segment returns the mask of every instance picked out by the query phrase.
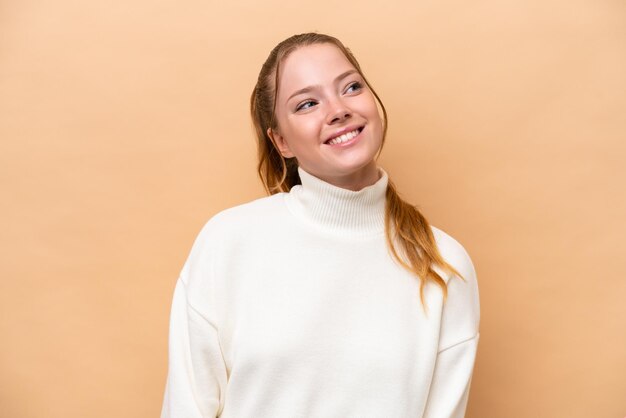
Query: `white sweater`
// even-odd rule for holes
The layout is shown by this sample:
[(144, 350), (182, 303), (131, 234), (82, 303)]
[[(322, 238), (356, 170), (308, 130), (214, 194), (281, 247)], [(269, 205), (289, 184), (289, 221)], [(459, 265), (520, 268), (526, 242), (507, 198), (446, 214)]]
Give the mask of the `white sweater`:
[(440, 287), (432, 283), (425, 286), (426, 314), (419, 299), (419, 280), (393, 261), (386, 244), (384, 232), (385, 193), (388, 180), (386, 173), (373, 185), (356, 192), (336, 187), (300, 170), (302, 186), (223, 211), (212, 218), (199, 233), (176, 285), (171, 312), (168, 376), (161, 418), (397, 418), (459, 418), (464, 416), (479, 335), (479, 299), (474, 267), (462, 245), (440, 230), (432, 228), (441, 254), (466, 279), (444, 276), (448, 286), (448, 299), (444, 306)]

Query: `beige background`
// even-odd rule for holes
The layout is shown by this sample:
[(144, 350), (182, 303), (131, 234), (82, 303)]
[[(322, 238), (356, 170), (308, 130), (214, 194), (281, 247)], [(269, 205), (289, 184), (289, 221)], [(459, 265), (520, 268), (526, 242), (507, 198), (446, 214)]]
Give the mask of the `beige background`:
[(459, 239), (472, 255), (479, 275), (482, 307), (481, 339), (467, 416), (472, 418), (623, 417), (626, 413), (626, 268), (624, 249), (626, 202), (626, 3), (621, 0), (428, 1), (346, 2), (242, 2), (138, 0), (108, 2), (7, 0), (0, 2), (0, 253), (0, 416), (9, 418), (56, 417), (153, 417), (159, 414), (166, 373), (166, 343), (169, 308), (175, 279), (202, 224), (217, 211), (264, 195), (255, 173), (255, 146), (248, 114), (248, 99), (262, 62), (275, 43), (293, 33), (316, 30), (336, 35), (352, 48), (389, 110), (391, 129), (381, 161), (407, 199), (419, 205), (433, 223)]

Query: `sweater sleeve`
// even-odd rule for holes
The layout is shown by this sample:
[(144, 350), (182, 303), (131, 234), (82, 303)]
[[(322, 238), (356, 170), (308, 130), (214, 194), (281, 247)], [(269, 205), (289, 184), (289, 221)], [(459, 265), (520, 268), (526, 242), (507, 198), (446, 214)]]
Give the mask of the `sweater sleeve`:
[(471, 260), (463, 247), (457, 242), (450, 238), (449, 247), (446, 251), (442, 251), (448, 262), (455, 267), (464, 278), (453, 276), (448, 281), (448, 296), (442, 314), (439, 348), (425, 412), (422, 418), (463, 418), (466, 410), (479, 337), (479, 321), (480, 317), (478, 289), (475, 270)]
[(201, 242), (201, 233), (176, 284), (171, 308), (169, 338), (169, 365), (161, 418), (215, 418), (221, 412), (227, 378), (226, 368), (219, 341), (217, 325), (213, 314), (210, 269), (205, 245)]

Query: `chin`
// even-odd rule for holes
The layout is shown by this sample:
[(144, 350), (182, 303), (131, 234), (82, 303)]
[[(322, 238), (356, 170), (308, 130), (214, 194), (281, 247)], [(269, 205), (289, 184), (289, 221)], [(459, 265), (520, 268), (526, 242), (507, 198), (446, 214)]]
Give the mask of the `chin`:
[(340, 175), (344, 176), (359, 175), (366, 175), (369, 170), (376, 171), (376, 163), (374, 159), (367, 159), (369, 160), (359, 161), (361, 162), (355, 161), (337, 168), (336, 172)]

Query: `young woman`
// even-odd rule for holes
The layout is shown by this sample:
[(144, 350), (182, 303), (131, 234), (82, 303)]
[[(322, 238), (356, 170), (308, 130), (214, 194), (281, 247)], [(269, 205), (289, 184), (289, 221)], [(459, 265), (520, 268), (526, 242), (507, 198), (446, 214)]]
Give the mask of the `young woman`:
[(387, 131), (386, 111), (352, 55), (335, 37), (311, 33), (293, 36), (276, 46), (263, 66), (251, 99), (251, 110), (259, 142), (259, 175), (271, 196), (224, 211), (213, 217), (200, 232), (175, 288), (171, 315), (169, 368), (162, 417), (183, 418), (270, 418), (319, 417), (355, 418), (464, 417), (478, 340), (479, 302), (474, 266), (463, 247), (447, 234), (431, 226), (414, 207), (400, 199), (385, 171), (375, 163)]

